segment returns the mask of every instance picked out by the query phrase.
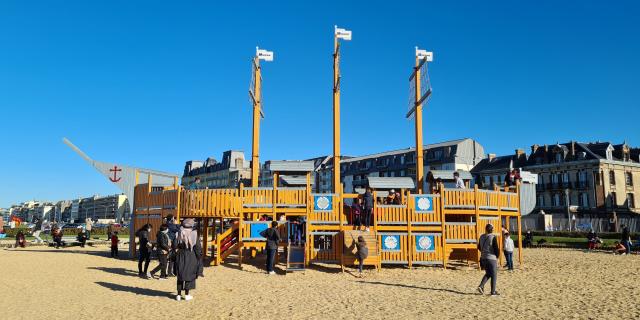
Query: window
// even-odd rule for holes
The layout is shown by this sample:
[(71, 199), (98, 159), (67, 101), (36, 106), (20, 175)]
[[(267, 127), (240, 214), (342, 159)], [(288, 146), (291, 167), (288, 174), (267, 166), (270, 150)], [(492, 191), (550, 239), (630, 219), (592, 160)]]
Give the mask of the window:
[(588, 198), (588, 194), (583, 192), (584, 193), (580, 193), (579, 198), (579, 206), (582, 207), (589, 207)]
[(611, 203), (612, 207), (617, 207), (617, 197), (616, 192), (611, 192)]
[(403, 154), (400, 158), (400, 163), (403, 164), (405, 163), (405, 157)]
[(407, 175), (406, 174), (405, 170), (401, 170), (399, 174), (399, 176), (403, 177)]
[(559, 183), (558, 182), (558, 175), (556, 174), (551, 174), (552, 183), (555, 184)]
[(484, 182), (485, 186), (490, 186), (492, 185), (491, 181), (491, 177), (489, 176), (484, 176)]
[(437, 160), (441, 159), (443, 154), (443, 151), (441, 150), (435, 150), (433, 154), (433, 158)]
[(561, 205), (560, 202), (560, 198), (561, 200), (560, 194), (557, 193), (553, 195), (552, 201), (552, 205), (555, 207), (557, 207)]
[(559, 152), (555, 154), (555, 157), (556, 163), (561, 163), (563, 159), (562, 158), (562, 154)]
[(626, 172), (625, 175), (625, 182), (626, 186), (633, 186), (633, 177), (631, 172)]
[(609, 173), (609, 177), (610, 183), (611, 185), (615, 185), (616, 184), (615, 179), (615, 172), (612, 170), (610, 170)]
[(544, 176), (542, 174), (538, 174), (538, 184), (543, 185), (544, 183)]
[(544, 197), (543, 195), (539, 195), (538, 197), (538, 201), (537, 206), (540, 207), (544, 207), (545, 205), (544, 201)]
[(314, 249), (317, 251), (329, 251), (333, 250), (333, 236), (329, 235), (314, 235)]
[(628, 193), (627, 196), (627, 206), (630, 208), (635, 208), (635, 204), (634, 195), (633, 193)]

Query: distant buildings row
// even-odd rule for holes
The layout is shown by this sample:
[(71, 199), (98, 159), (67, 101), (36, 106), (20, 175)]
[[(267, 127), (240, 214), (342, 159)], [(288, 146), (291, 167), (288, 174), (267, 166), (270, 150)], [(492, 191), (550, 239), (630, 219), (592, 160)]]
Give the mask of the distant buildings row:
[(16, 216), (26, 222), (33, 222), (37, 218), (49, 221), (55, 221), (71, 223), (84, 223), (88, 217), (95, 221), (116, 221), (129, 220), (129, 216), (130, 210), (126, 196), (120, 194), (101, 197), (97, 195), (90, 197), (72, 200), (64, 200), (56, 202), (33, 201), (29, 201), (9, 207), (0, 211), (6, 220), (11, 215)]
[[(483, 146), (472, 139), (466, 138), (424, 146), (424, 173), (431, 171), (436, 178), (451, 179), (454, 170), (460, 172), (461, 177), (484, 188), (490, 188), (503, 185), (508, 171), (517, 168), (537, 175), (536, 196), (536, 209), (551, 213), (566, 213), (569, 206), (576, 206), (579, 213), (588, 214), (603, 214), (615, 212), (622, 214), (640, 214), (640, 203), (636, 201), (640, 196), (640, 148), (632, 148), (625, 143), (613, 144), (608, 142), (580, 143), (575, 141), (550, 145), (533, 145), (529, 154), (518, 148), (513, 155), (497, 156), (493, 154), (486, 155)], [(366, 186), (368, 177), (411, 177), (415, 180), (415, 148), (408, 148), (356, 157), (343, 156), (341, 163), (341, 180), (345, 192), (353, 192)], [(191, 185), (197, 176), (201, 179), (199, 187), (218, 188), (233, 188), (242, 183), (249, 187), (251, 176), (250, 164), (242, 151), (225, 151), (221, 163), (211, 157), (204, 161), (186, 161), (182, 181), (182, 185)], [(332, 155), (307, 159), (314, 161), (315, 167), (311, 182), (314, 192), (331, 192), (333, 166)], [(298, 186), (306, 184), (304, 177), (280, 176), (279, 186)], [(273, 175), (262, 164), (259, 181), (259, 186), (272, 186)]]

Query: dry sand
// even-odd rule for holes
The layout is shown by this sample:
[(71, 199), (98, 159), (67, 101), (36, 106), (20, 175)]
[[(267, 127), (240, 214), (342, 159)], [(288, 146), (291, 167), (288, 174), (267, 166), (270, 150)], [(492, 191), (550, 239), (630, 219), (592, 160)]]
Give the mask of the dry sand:
[[(505, 319), (640, 319), (638, 277), (640, 270), (640, 256), (614, 256), (610, 254), (557, 249), (530, 249), (525, 252), (525, 268), (511, 273), (502, 271), (499, 275), (500, 298), (476, 295), (475, 290), (483, 272), (461, 265), (456, 270), (425, 267), (412, 270), (398, 267), (384, 269), (380, 272), (369, 270), (363, 279), (356, 278), (350, 272), (342, 273), (336, 268), (315, 267), (303, 273), (269, 276), (253, 265), (245, 263), (243, 271), (232, 265), (205, 268), (205, 278), (198, 279), (193, 301), (173, 301), (175, 281), (144, 280), (137, 277), (136, 261), (108, 259), (108, 247), (57, 250), (43, 247), (0, 250), (0, 271), (2, 275), (2, 288), (0, 292), (3, 319), (134, 319), (213, 319), (217, 318), (268, 319), (435, 319), (494, 319), (499, 317)], [(259, 258), (249, 262), (260, 266), (264, 259)], [(151, 268), (158, 263), (152, 260)]]

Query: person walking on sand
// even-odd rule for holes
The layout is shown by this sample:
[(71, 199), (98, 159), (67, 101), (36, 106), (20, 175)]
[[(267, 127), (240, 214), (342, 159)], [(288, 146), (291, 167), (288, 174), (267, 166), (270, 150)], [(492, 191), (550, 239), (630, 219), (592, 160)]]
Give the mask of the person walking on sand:
[(85, 228), (86, 232), (86, 235), (87, 239), (90, 239), (92, 230), (93, 222), (91, 218), (89, 217), (90, 218), (86, 218)]
[(34, 238), (35, 243), (41, 243), (45, 242), (40, 238), (41, 231), (42, 233), (42, 228), (43, 224), (42, 219), (38, 218), (36, 218), (36, 220), (32, 235), (35, 239)]
[(484, 286), (489, 279), (491, 279), (491, 296), (498, 296), (499, 294), (496, 289), (498, 266), (497, 264), (500, 251), (497, 238), (493, 233), (493, 224), (486, 224), (486, 233), (480, 236), (477, 247), (481, 254), (480, 261), (480, 266), (485, 272), (480, 284), (477, 289), (480, 294), (484, 294)]
[(150, 272), (152, 278), (156, 272), (160, 271), (161, 273), (159, 280), (167, 280), (167, 259), (170, 249), (169, 239), (168, 234), (168, 227), (166, 224), (162, 224), (156, 236), (156, 249), (159, 262), (159, 265)]
[(514, 267), (513, 266), (513, 261), (514, 243), (513, 239), (510, 236), (509, 232), (504, 233), (503, 249), (506, 260), (506, 266), (508, 270), (513, 271)]
[(623, 225), (622, 228), (621, 244), (626, 248), (626, 253), (628, 256), (631, 252), (631, 239), (629, 229), (628, 227)]
[[(148, 268), (150, 261), (151, 250), (153, 246), (149, 240), (149, 236), (152, 229), (152, 226), (149, 224), (145, 224), (142, 228), (138, 230), (136, 234), (139, 239), (139, 249), (138, 272), (138, 276), (149, 279), (152, 278), (148, 272)], [(144, 262), (144, 268), (142, 267)]]
[(271, 227), (261, 232), (260, 235), (266, 239), (266, 249), (267, 253), (266, 266), (267, 274), (271, 275), (275, 274), (274, 267), (276, 254), (278, 249), (278, 245), (281, 239), (278, 230), (277, 231), (278, 224), (275, 220), (271, 223)]
[(183, 299), (181, 291), (185, 291), (184, 300), (187, 301), (194, 299), (190, 294), (190, 290), (196, 289), (196, 280), (198, 277), (198, 261), (202, 253), (202, 249), (198, 235), (197, 230), (194, 230), (195, 223), (194, 219), (185, 219), (177, 236), (177, 246), (174, 264), (174, 273), (177, 278), (177, 291), (176, 300), (179, 301)]

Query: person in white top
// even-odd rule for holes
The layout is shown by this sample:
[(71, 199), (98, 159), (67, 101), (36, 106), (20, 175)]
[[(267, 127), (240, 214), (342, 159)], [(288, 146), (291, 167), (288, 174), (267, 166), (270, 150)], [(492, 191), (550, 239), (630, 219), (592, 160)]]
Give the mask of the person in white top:
[(456, 183), (456, 188), (461, 189), (465, 189), (465, 185), (463, 180), (460, 177), (458, 172), (457, 171), (452, 175), (454, 175), (455, 185)]
[(507, 266), (506, 266), (508, 270), (513, 270), (513, 259), (514, 243), (513, 239), (511, 239), (509, 232), (505, 232), (504, 234), (503, 249), (506, 260)]

